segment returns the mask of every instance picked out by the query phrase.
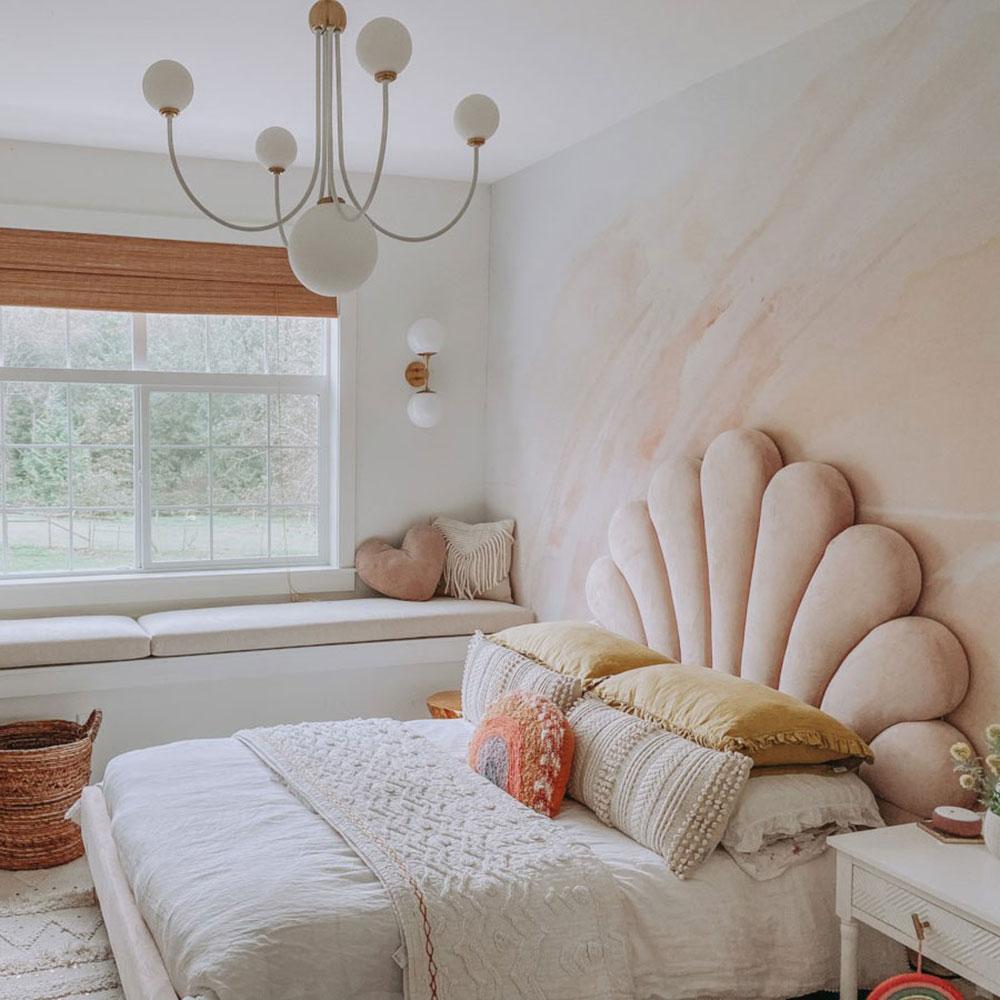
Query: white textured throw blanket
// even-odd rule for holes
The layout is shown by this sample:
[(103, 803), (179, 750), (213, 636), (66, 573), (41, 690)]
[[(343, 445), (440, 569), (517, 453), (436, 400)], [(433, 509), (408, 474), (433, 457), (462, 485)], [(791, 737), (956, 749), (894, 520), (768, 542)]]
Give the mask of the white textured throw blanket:
[(380, 719), (308, 724), (242, 731), (237, 734), (294, 792), (347, 840), (384, 884), (398, 917), (406, 953), (404, 983), (407, 1000), (629, 1000), (633, 993), (619, 889), (607, 869), (586, 846), (574, 842), (550, 820), (530, 810), (398, 721)]

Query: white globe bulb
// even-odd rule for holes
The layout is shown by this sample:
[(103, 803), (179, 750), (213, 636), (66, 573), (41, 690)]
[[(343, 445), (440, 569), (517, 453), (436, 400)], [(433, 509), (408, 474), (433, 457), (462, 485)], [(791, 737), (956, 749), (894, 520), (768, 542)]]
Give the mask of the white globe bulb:
[(298, 280), (308, 289), (319, 295), (334, 296), (352, 291), (362, 285), (372, 273), (378, 258), (378, 245), (374, 229), (364, 216), (357, 217), (355, 208), (333, 203), (320, 203), (305, 212), (296, 223), (289, 237), (288, 250), (289, 263)]
[(478, 139), (485, 141), (493, 136), (499, 128), (500, 120), (499, 108), (493, 100), (483, 94), (473, 94), (464, 98), (457, 106), (454, 113), (454, 126), (459, 135), (467, 141)]
[(435, 354), (440, 352), (446, 336), (446, 331), (443, 325), (436, 320), (428, 318), (418, 320), (411, 325), (407, 333), (407, 342), (410, 349), (414, 354)]
[(410, 420), (416, 427), (427, 428), (435, 426), (442, 420), (444, 406), (440, 396), (432, 391), (423, 391), (412, 395), (407, 405), (407, 413)]
[(401, 73), (409, 63), (412, 52), (412, 44), (410, 35), (406, 27), (398, 20), (388, 17), (380, 17), (371, 21), (362, 29), (357, 38), (356, 51), (358, 59), (364, 69), (373, 75), (385, 72), (396, 74)]
[(172, 60), (161, 60), (152, 64), (145, 72), (142, 83), (143, 94), (147, 102), (157, 111), (171, 109), (179, 113), (190, 104), (194, 93), (194, 85), (190, 72), (181, 64)]
[(256, 157), (265, 168), (285, 170), (293, 164), (297, 155), (297, 143), (292, 133), (282, 127), (273, 126), (263, 130), (257, 138), (255, 147)]

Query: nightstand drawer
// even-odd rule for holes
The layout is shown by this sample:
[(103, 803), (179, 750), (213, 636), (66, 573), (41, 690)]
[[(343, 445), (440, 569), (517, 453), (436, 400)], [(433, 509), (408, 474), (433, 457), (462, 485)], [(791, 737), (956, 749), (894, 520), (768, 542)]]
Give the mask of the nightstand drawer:
[(853, 908), (899, 931), (908, 938), (915, 938), (912, 915), (916, 914), (930, 924), (926, 936), (927, 952), (947, 966), (949, 959), (961, 964), (965, 969), (995, 981), (1000, 980), (1000, 936), (935, 904), (925, 900), (913, 892), (858, 867), (853, 868), (851, 899)]

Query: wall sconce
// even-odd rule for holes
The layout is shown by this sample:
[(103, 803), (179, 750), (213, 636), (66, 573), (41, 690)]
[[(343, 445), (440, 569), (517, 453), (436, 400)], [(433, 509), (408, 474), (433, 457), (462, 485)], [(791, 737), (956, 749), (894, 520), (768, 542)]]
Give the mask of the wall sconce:
[(407, 413), (411, 422), (418, 427), (429, 428), (438, 424), (443, 416), (444, 407), (440, 396), (430, 388), (430, 358), (439, 352), (445, 339), (445, 328), (437, 320), (427, 318), (418, 320), (411, 325), (407, 333), (407, 343), (412, 352), (420, 356), (423, 360), (411, 362), (405, 370), (405, 378), (408, 384), (418, 391), (412, 395), (407, 405)]

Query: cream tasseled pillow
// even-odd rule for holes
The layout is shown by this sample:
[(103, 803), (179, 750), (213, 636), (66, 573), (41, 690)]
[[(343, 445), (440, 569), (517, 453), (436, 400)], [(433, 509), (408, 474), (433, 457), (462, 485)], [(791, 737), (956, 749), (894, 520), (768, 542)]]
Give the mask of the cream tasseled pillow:
[(508, 602), (512, 602), (509, 578), (514, 537), (514, 521), (510, 519), (490, 523), (470, 524), (444, 517), (436, 517), (433, 523), (445, 537), (447, 547), (443, 581), (445, 595), (466, 600), (478, 598)]

